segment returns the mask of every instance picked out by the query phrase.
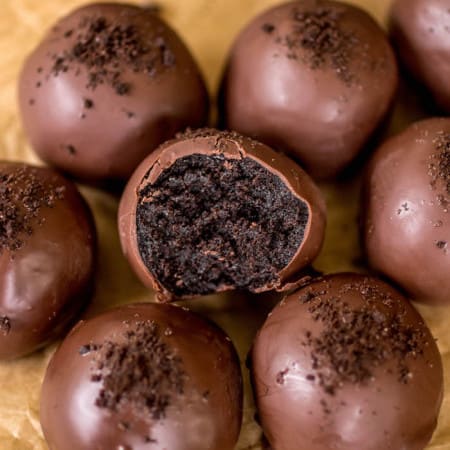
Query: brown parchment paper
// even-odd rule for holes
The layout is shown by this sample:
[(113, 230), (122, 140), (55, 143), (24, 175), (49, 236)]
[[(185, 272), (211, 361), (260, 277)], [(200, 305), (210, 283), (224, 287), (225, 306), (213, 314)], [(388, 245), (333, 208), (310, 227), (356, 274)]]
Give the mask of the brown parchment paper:
[[(21, 127), (16, 104), (16, 80), (24, 57), (37, 43), (47, 28), (59, 17), (87, 0), (0, 0), (0, 159), (39, 162), (28, 146)], [(238, 30), (256, 13), (278, 2), (277, 0), (157, 0), (162, 15), (185, 39), (202, 67), (212, 94), (215, 92), (227, 51)], [(55, 348), (54, 346), (15, 362), (0, 363), (0, 450), (47, 450), (39, 423), (39, 402), (41, 382), (49, 359)], [(132, 274), (120, 251), (116, 227), (117, 198), (110, 194), (89, 188), (81, 187), (94, 212), (99, 234), (100, 260), (96, 295), (85, 316), (89, 317), (112, 306), (124, 303), (153, 300), (153, 293), (147, 291)], [(255, 332), (277, 300), (274, 295), (248, 296), (230, 294), (220, 297), (211, 297), (190, 302), (189, 307), (212, 318), (229, 333), (239, 351), (242, 360), (246, 394), (243, 427), (237, 450), (261, 449), (261, 431), (253, 420), (254, 412), (247, 372), (244, 361)], [(357, 232), (357, 208), (359, 181), (354, 180), (331, 185), (322, 185), (328, 204), (328, 224), (325, 246), (316, 264), (317, 269), (325, 271), (362, 270), (358, 265), (361, 260)], [(450, 308), (433, 308), (418, 306), (438, 341), (444, 362), (446, 392), (437, 430), (428, 450), (450, 450)], [(414, 92), (402, 86), (402, 100), (398, 102), (387, 134), (424, 115), (418, 108)], [(351, 2), (366, 8), (381, 22), (385, 23), (390, 0), (352, 0)], [(135, 3), (145, 4), (150, 2), (134, 0)]]

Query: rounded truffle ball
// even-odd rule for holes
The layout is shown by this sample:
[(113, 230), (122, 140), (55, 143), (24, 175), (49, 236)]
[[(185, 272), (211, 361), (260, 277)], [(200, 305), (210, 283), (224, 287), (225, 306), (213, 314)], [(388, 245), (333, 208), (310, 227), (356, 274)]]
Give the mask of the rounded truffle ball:
[(445, 110), (450, 113), (450, 86), (448, 81), (450, 72), (450, 0), (395, 0), (392, 6), (390, 18), (390, 29), (394, 45), (402, 62), (407, 66), (416, 79), (423, 83), (432, 94), (436, 103)]
[(367, 13), (356, 7), (335, 1), (305, 0), (286, 3), (271, 9), (255, 18), (239, 35), (231, 51), (225, 71), (222, 92), (224, 122), (228, 127), (258, 139), (276, 148), (287, 152), (299, 160), (308, 173), (317, 178), (328, 178), (334, 176), (352, 161), (360, 151), (385, 115), (396, 91), (398, 74), (395, 57), (382, 29)]
[(0, 359), (9, 359), (25, 355), (44, 345), (64, 332), (91, 298), (96, 256), (96, 235), (94, 222), (89, 208), (74, 185), (52, 170), (18, 163), (0, 162)]
[(41, 424), (50, 450), (123, 449), (144, 450), (161, 449), (182, 450), (232, 450), (236, 444), (241, 424), (242, 408), (242, 394), (240, 366), (232, 343), (222, 330), (186, 309), (171, 305), (135, 304), (117, 308), (77, 325), (62, 343), (50, 362), (44, 380), (41, 399)]
[(363, 219), (363, 235), (368, 261), (373, 268), (389, 277), (405, 290), (413, 300), (434, 304), (450, 304), (450, 119), (428, 119), (414, 124), (398, 135), (390, 139), (378, 149), (369, 165), (365, 182), (363, 199), (361, 207)]
[(96, 180), (128, 179), (137, 165), (162, 142), (189, 126), (197, 127), (206, 124), (208, 113), (208, 95), (198, 68), (189, 51), (172, 29), (150, 10), (131, 5), (102, 3), (88, 5), (76, 10), (56, 23), (24, 63), (19, 82), (19, 99), (22, 121), (33, 148), (43, 160), (81, 179)]
[(242, 289), (254, 292), (287, 289), (302, 269), (312, 262), (320, 250), (323, 239), (325, 223), (325, 205), (319, 190), (305, 172), (291, 160), (260, 143), (235, 133), (207, 129), (187, 133), (163, 145), (140, 165), (128, 183), (120, 203), (118, 222), (122, 248), (131, 265), (144, 284), (158, 291), (160, 300), (186, 298), (234, 289)]
[(271, 313), (255, 339), (251, 354), (252, 378), (260, 422), (274, 450), (327, 450), (334, 448), (344, 450), (423, 450), (430, 439), (436, 425), (443, 394), (443, 371), (440, 355), (431, 333), (412, 305), (395, 289), (375, 278), (350, 273), (325, 276), (300, 289), (283, 300)]

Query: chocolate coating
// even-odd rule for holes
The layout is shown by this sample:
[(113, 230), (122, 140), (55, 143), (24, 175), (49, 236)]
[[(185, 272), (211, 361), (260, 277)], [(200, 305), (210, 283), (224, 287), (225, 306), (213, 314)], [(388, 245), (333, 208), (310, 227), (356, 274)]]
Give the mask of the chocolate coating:
[(18, 163), (0, 162), (0, 359), (11, 359), (27, 354), (46, 344), (66, 330), (87, 303), (92, 294), (96, 251), (96, 238), (95, 227), (90, 210), (74, 185), (52, 170)]
[(415, 309), (398, 291), (375, 278), (350, 273), (327, 276), (316, 280), (284, 299), (271, 313), (255, 339), (251, 355), (253, 383), (260, 420), (265, 433), (274, 450), (327, 450), (333, 448), (343, 450), (423, 450), (435, 429), (443, 394), (443, 371), (440, 355), (432, 335)]
[(450, 87), (448, 81), (450, 74), (450, 2), (446, 0), (395, 0), (392, 5), (390, 17), (390, 30), (395, 47), (401, 60), (409, 69), (414, 76), (426, 86), (433, 96), (436, 103), (446, 111), (450, 113)]
[(131, 265), (144, 284), (159, 291), (159, 300), (165, 301), (239, 288), (259, 292), (275, 289), (284, 290), (298, 277), (300, 271), (313, 261), (321, 248), (325, 224), (325, 205), (319, 190), (305, 172), (291, 160), (260, 143), (238, 134), (207, 129), (187, 133), (165, 144), (143, 161), (131, 178), (123, 194), (119, 208), (118, 223), (122, 248)]
[(237, 442), (242, 419), (242, 393), (240, 367), (234, 347), (228, 337), (217, 327), (185, 309), (173, 305), (135, 304), (114, 309), (76, 326), (64, 341), (53, 357), (47, 369), (41, 396), (41, 422), (50, 450), (121, 449), (146, 450), (232, 450)]
[(230, 53), (222, 87), (224, 117), (227, 127), (256, 138), (276, 148), (287, 152), (299, 160), (308, 173), (317, 178), (333, 177), (354, 159), (385, 115), (392, 100), (397, 86), (397, 67), (393, 52), (381, 28), (367, 13), (356, 7), (335, 1), (305, 0), (287, 3), (268, 10), (253, 20), (239, 35)]
[(25, 62), (19, 81), (19, 102), (24, 127), (34, 149), (43, 160), (81, 179), (93, 180), (127, 179), (138, 164), (161, 143), (188, 126), (198, 127), (205, 124), (208, 116), (208, 94), (196, 63), (181, 39), (151, 10), (130, 5), (102, 3), (88, 5), (76, 10), (56, 23)]
[(368, 261), (374, 269), (386, 275), (403, 288), (413, 300), (434, 304), (450, 304), (450, 211), (450, 119), (429, 119), (414, 124), (398, 135), (390, 139), (378, 149), (370, 163), (365, 181), (363, 201), (361, 206), (363, 219), (363, 234)]

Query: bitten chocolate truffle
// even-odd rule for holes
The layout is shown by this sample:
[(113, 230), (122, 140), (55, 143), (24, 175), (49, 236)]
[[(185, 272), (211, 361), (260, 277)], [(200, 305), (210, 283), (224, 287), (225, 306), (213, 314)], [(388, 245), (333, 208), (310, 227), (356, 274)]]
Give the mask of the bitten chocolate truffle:
[(96, 236), (94, 223), (89, 208), (73, 184), (52, 170), (18, 163), (0, 162), (0, 359), (12, 359), (29, 353), (48, 343), (67, 329), (89, 300), (92, 292), (96, 250)]
[(24, 128), (34, 149), (43, 160), (79, 178), (94, 181), (120, 179), (127, 179), (139, 163), (162, 142), (189, 126), (197, 127), (206, 124), (208, 113), (208, 95), (198, 68), (191, 54), (174, 31), (149, 9), (123, 4), (90, 4), (76, 10), (56, 23), (25, 62), (19, 81), (19, 102)]
[(450, 113), (450, 86), (448, 81), (450, 72), (450, 0), (395, 0), (392, 6), (390, 18), (390, 30), (394, 44), (401, 60), (411, 72), (413, 76), (425, 85), (433, 96), (436, 103), (446, 111)]
[(328, 276), (316, 280), (284, 299), (270, 314), (255, 340), (251, 354), (252, 378), (259, 417), (264, 431), (274, 450), (330, 450), (423, 450), (435, 429), (443, 394), (443, 372), (441, 358), (433, 337), (420, 316), (409, 302), (395, 289), (375, 278), (348, 273)]
[(403, 288), (413, 300), (434, 304), (450, 304), (450, 119), (429, 119), (414, 124), (398, 135), (392, 138), (379, 148), (369, 165), (365, 182), (361, 211), (363, 219), (363, 235), (368, 261), (372, 267), (390, 278)]
[(41, 399), (41, 424), (50, 450), (122, 449), (143, 450), (233, 450), (240, 431), (242, 411), (242, 391), (239, 361), (231, 341), (222, 330), (193, 313), (177, 306), (156, 304), (135, 304), (117, 308), (77, 325), (64, 341), (51, 360), (45, 376)]
[(302, 0), (283, 4), (267, 11), (256, 18), (240, 33), (230, 53), (222, 87), (223, 117), (227, 127), (258, 139), (295, 157), (314, 178), (328, 178), (336, 175), (356, 157), (387, 112), (396, 90), (398, 76), (395, 57), (382, 29), (367, 13), (354, 6), (334, 1)]
[(325, 226), (325, 205), (319, 190), (305, 172), (291, 160), (260, 143), (233, 132), (220, 132), (211, 128), (186, 133), (163, 145), (140, 165), (130, 180), (121, 199), (118, 221), (122, 248), (131, 265), (144, 284), (159, 291), (159, 300), (166, 301), (176, 298), (186, 298), (234, 289), (242, 289), (254, 292), (287, 289), (298, 275), (299, 271), (311, 263), (320, 250)]

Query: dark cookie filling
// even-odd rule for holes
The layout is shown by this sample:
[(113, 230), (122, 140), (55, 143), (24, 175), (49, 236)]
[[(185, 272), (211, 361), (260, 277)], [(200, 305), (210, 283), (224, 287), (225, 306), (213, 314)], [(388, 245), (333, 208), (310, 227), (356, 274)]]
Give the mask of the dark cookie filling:
[(169, 291), (179, 296), (208, 294), (227, 286), (254, 291), (260, 287), (278, 281), (277, 273), (286, 267), (302, 243), (305, 227), (308, 222), (309, 212), (307, 205), (293, 194), (281, 179), (250, 158), (228, 159), (221, 155), (210, 156), (195, 154), (179, 159), (161, 174), (154, 184), (148, 184), (140, 190), (136, 218), (138, 247), (145, 265)]

